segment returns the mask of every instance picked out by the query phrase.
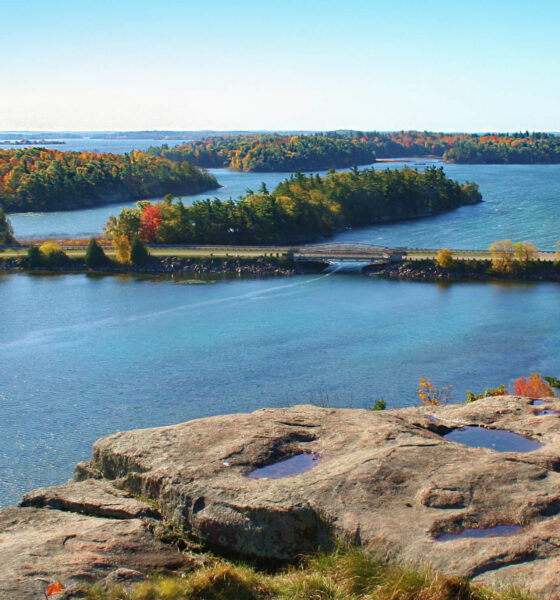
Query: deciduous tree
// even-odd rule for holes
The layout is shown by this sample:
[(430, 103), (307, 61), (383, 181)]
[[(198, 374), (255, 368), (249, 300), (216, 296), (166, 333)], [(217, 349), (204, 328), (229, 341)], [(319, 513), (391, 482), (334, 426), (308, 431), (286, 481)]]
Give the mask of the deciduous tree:
[(521, 377), (514, 382), (513, 394), (520, 396), (526, 396), (532, 398), (539, 398), (555, 396), (555, 394), (551, 387), (542, 379), (540, 373), (533, 373), (527, 378)]
[(503, 273), (511, 273), (514, 269), (514, 245), (511, 240), (502, 240), (494, 242), (490, 245), (489, 250), (491, 254), (492, 262), (492, 267), (496, 272)]
[(439, 266), (445, 269), (450, 269), (453, 265), (453, 258), (451, 250), (445, 248), (441, 248), (436, 255), (436, 261)]
[(129, 238), (125, 235), (119, 235), (114, 237), (112, 243), (115, 250), (116, 258), (117, 262), (124, 264), (130, 264), (131, 258), (131, 248)]

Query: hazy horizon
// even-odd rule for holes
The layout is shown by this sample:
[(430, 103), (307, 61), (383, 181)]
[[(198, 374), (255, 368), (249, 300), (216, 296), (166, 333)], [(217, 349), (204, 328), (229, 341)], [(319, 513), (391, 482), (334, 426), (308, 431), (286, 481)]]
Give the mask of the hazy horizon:
[(560, 19), (560, 5), (550, 0), (538, 0), (530, 5), (519, 0), (484, 2), (477, 0), (465, 4), (431, 0), (422, 3), (411, 0), (380, 1), (286, 0), (279, 5), (246, 0), (210, 0), (201, 5), (182, 0), (163, 0), (157, 4), (143, 0), (92, 0), (88, 2), (28, 0), (4, 6), (2, 37), (10, 58), (1, 64), (0, 131), (263, 130), (409, 130), (455, 132), (560, 131), (557, 100), (560, 95), (560, 81), (555, 76), (560, 47), (557, 25)]

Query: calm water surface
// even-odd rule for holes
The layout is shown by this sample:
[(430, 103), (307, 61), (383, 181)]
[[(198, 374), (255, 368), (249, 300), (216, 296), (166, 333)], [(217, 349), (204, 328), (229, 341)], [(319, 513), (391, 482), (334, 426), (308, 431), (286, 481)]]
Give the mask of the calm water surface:
[(339, 406), (367, 407), (383, 396), (391, 407), (416, 404), (416, 385), (421, 376), (432, 378), (437, 385), (455, 384), (457, 400), (463, 399), (466, 388), (478, 391), (536, 371), (557, 375), (560, 346), (560, 288), (553, 284), (521, 284), (465, 283), (449, 285), (385, 281), (363, 276), (338, 274), (266, 280), (231, 280), (202, 285), (179, 285), (171, 281), (112, 277), (7, 275), (0, 277), (0, 303), (5, 317), (0, 320), (0, 409), (3, 421), (0, 442), (0, 505), (14, 505), (25, 490), (66, 480), (77, 461), (89, 457), (94, 439), (117, 430), (171, 424), (196, 417), (308, 402)]

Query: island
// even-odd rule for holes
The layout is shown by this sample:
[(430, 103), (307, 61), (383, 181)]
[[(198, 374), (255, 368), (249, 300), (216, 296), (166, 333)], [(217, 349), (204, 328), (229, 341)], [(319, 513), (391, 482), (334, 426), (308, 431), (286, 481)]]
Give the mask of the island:
[(327, 237), (347, 228), (362, 227), (386, 221), (426, 217), (481, 202), (481, 195), (475, 183), (460, 184), (446, 177), (441, 167), (429, 167), (423, 172), (408, 168), (395, 170), (353, 169), (348, 172), (331, 172), (324, 177), (299, 173), (283, 181), (270, 193), (264, 183), (258, 191), (251, 191), (238, 201), (214, 199), (197, 200), (190, 207), (171, 199), (155, 204), (142, 202), (138, 208), (124, 208), (118, 216), (111, 216), (104, 233), (111, 239), (123, 235), (131, 240), (138, 235), (142, 241), (172, 244), (279, 244), (297, 243)]
[(214, 176), (187, 162), (176, 163), (163, 158), (137, 151), (122, 155), (87, 152), (68, 152), (38, 147), (0, 150), (0, 206), (6, 212), (21, 212), (69, 210), (119, 202), (125, 202), (161, 196), (167, 193), (182, 195), (194, 194), (218, 188), (219, 184)]

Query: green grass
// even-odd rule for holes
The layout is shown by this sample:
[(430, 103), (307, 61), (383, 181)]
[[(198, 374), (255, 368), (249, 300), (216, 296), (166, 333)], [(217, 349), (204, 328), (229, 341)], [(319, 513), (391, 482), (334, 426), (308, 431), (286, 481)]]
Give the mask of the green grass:
[(446, 576), (429, 569), (415, 569), (393, 562), (389, 562), (352, 547), (341, 547), (329, 554), (319, 554), (303, 560), (299, 566), (287, 567), (275, 572), (263, 572), (247, 564), (230, 562), (223, 559), (214, 559), (209, 566), (200, 567), (174, 576), (157, 576), (129, 587), (119, 586), (107, 591), (93, 585), (88, 591), (87, 600), (534, 600), (534, 597), (515, 588), (511, 588), (498, 593), (474, 585), (465, 579)]

